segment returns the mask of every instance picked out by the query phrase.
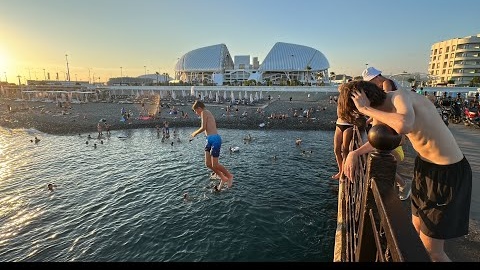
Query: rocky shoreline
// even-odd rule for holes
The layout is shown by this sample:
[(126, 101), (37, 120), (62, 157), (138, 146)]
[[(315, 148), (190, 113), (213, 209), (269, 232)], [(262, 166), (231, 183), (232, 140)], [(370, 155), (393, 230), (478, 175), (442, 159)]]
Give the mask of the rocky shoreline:
[[(112, 130), (148, 128), (162, 127), (164, 122), (168, 121), (170, 127), (196, 127), (200, 126), (200, 120), (190, 109), (195, 99), (185, 100), (163, 99), (160, 106), (153, 103), (145, 103), (143, 109), (141, 103), (115, 103), (93, 102), (78, 104), (69, 104), (68, 108), (52, 102), (15, 101), (2, 99), (0, 103), (0, 126), (11, 129), (16, 128), (35, 129), (45, 133), (52, 134), (66, 135), (97, 131), (97, 123), (103, 118)], [(213, 113), (217, 121), (218, 128), (251, 130), (256, 129), (317, 130), (334, 130), (336, 117), (336, 103), (330, 101), (330, 94), (324, 93), (307, 94), (303, 92), (284, 92), (282, 100), (276, 97), (271, 100), (262, 100), (253, 105), (233, 105), (228, 117), (226, 111), (229, 103), (205, 102), (206, 107)], [(130, 121), (120, 122), (122, 108), (133, 113)], [(307, 118), (302, 114), (305, 109), (311, 109), (311, 115)], [(286, 115), (286, 118), (270, 117), (273, 115)], [(188, 118), (182, 118), (182, 112), (188, 114)], [(177, 114), (169, 113), (176, 108)], [(147, 118), (148, 113), (155, 117)], [(144, 111), (144, 117), (139, 117)], [(247, 116), (242, 116), (245, 112)], [(160, 108), (161, 112), (156, 111)]]

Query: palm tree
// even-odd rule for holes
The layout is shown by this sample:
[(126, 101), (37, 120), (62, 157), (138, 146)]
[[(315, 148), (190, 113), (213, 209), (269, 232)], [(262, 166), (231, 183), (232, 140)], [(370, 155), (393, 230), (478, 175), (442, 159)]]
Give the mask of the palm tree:
[(156, 79), (157, 77), (156, 85), (160, 84), (159, 83), (159, 78), (158, 80), (159, 72), (156, 72)]

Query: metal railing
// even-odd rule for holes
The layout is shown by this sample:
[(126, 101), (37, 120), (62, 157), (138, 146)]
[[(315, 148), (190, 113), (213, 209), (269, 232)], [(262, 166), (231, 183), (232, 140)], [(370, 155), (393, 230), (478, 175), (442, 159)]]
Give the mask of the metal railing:
[[(381, 150), (379, 146), (376, 150), (359, 158), (355, 177), (355, 181), (344, 180), (340, 183), (338, 213), (334, 260), (338, 262), (398, 262), (431, 261), (431, 260), (413, 226), (410, 216), (400, 200), (394, 187), (395, 182), (396, 162), (389, 150)], [(357, 127), (354, 127), (354, 135), (350, 147), (350, 152), (363, 144), (361, 133)], [(384, 140), (389, 138), (378, 136), (376, 137)], [(371, 145), (376, 145), (370, 140)]]

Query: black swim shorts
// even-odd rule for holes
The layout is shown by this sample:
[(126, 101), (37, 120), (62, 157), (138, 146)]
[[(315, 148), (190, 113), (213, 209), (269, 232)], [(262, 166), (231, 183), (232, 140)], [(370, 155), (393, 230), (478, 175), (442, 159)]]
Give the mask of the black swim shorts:
[(468, 234), (469, 217), (472, 187), (472, 171), (469, 163), (465, 157), (460, 161), (454, 164), (446, 165), (436, 165), (423, 160), (418, 155), (415, 160), (414, 175), (412, 186), (411, 204), (412, 214), (420, 218), (420, 230), (427, 236), (437, 239), (447, 239), (459, 237)]

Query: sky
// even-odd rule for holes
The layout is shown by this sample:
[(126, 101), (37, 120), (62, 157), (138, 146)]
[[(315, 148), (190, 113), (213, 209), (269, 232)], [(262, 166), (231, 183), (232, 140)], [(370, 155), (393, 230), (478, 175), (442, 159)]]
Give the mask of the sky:
[(283, 0), (70, 0), (0, 0), (0, 80), (18, 84), (18, 75), (23, 85), (27, 79), (43, 80), (50, 72), (50, 78), (65, 80), (68, 62), (71, 80), (92, 80), (104, 82), (113, 77), (128, 76), (133, 77), (156, 72), (174, 74), (174, 66), (178, 58), (195, 49), (225, 43), (231, 55), (249, 55), (263, 61), (276, 42), (292, 43), (313, 48), (323, 53), (330, 63), (329, 72), (358, 76), (367, 65), (375, 67), (387, 75), (403, 72), (416, 72), (427, 73), (431, 46), (436, 42), (480, 34), (480, 23), (479, 18), (480, 0), (466, 0), (459, 2), (448, 0), (344, 0), (340, 1), (314, 0), (289, 1)]

